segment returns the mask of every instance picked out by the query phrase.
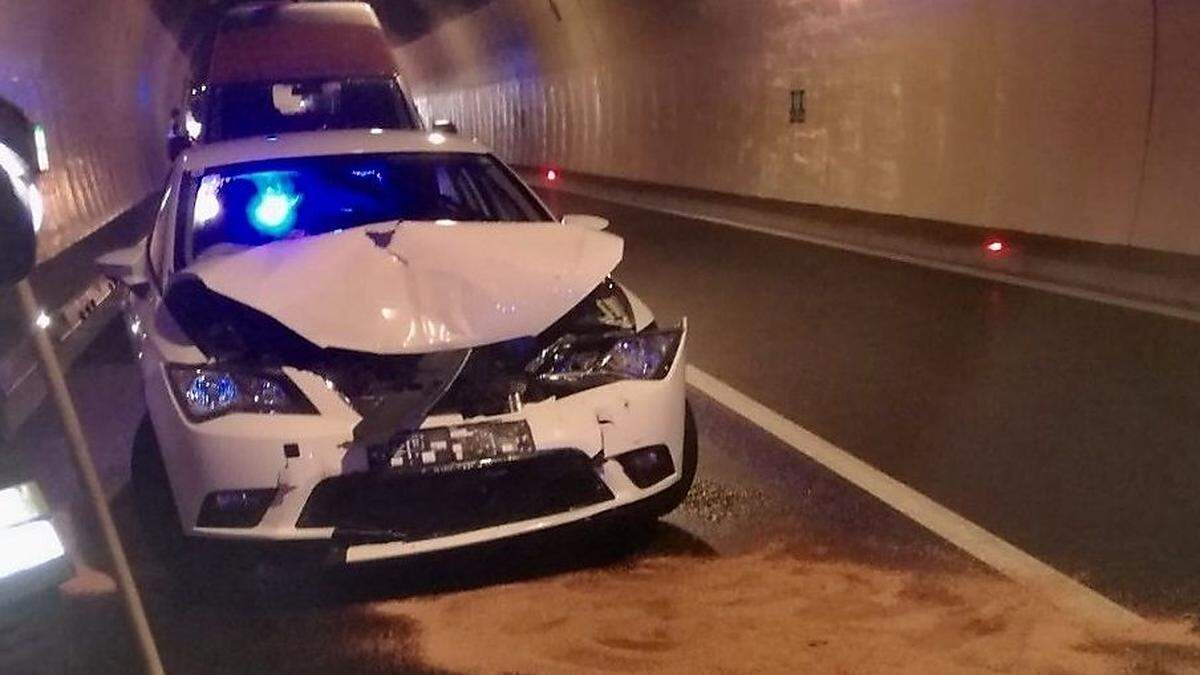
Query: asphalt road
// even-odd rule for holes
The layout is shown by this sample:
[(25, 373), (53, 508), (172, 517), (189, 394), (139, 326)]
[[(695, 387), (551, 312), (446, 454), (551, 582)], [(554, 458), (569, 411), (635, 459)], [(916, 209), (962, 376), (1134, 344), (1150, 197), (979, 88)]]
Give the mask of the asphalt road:
[(908, 265), (562, 193), (546, 195), (558, 212), (596, 213), (612, 220), (612, 231), (626, 238), (625, 258), (616, 274), (665, 317), (688, 316), (692, 330), (691, 361), (771, 408), (1053, 566), (1126, 605), (1150, 614), (1195, 613), (1200, 606), (1200, 527), (1200, 325)]

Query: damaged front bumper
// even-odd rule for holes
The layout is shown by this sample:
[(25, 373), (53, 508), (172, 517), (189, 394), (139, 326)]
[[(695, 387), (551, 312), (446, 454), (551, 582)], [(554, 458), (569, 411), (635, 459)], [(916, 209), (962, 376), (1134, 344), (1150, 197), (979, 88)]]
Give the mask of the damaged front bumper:
[[(164, 451), (180, 516), (187, 533), (199, 537), (268, 541), (329, 540), (349, 564), (452, 548), (523, 534), (586, 519), (639, 502), (673, 486), (679, 479), (683, 468), (687, 332), (684, 328), (668, 373), (658, 380), (624, 380), (527, 404), (513, 413), (465, 418), (458, 414), (433, 414), (382, 463), (369, 449), (347, 442), (360, 418), (330, 383), (308, 371), (286, 370), (289, 377), (322, 414), (318, 415), (234, 415), (187, 426), (185, 438)], [(212, 513), (222, 509), (249, 514), (241, 520), (214, 518)]]

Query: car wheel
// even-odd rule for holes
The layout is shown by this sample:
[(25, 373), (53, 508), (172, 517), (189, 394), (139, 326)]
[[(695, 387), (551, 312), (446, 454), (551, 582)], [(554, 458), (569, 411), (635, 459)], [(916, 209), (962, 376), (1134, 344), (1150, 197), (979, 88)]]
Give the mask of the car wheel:
[(135, 435), (131, 459), (131, 483), (134, 503), (144, 539), (152, 552), (170, 561), (179, 557), (185, 544), (185, 540), (161, 452), (154, 429), (148, 415), (143, 418)]
[(698, 464), (698, 438), (693, 414), (690, 404), (686, 404), (681, 478), (674, 485), (642, 502), (644, 509), (637, 509), (648, 519), (656, 519), (673, 511), (681, 504), (687, 495), (694, 481)]

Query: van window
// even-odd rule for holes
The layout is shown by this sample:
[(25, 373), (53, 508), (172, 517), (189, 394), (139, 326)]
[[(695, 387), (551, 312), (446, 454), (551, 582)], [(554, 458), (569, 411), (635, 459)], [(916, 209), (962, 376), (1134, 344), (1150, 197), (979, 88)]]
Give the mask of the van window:
[(414, 129), (419, 128), (402, 91), (394, 78), (379, 77), (346, 79), (259, 83), (231, 83), (210, 88), (205, 107), (204, 141), (208, 142), (273, 134), (334, 129), (380, 128), (387, 129)]

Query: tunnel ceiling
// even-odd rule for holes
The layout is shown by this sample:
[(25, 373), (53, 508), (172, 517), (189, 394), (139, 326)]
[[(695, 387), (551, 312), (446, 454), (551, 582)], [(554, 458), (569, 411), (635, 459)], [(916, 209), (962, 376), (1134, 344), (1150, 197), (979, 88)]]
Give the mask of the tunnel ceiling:
[[(234, 6), (248, 4), (263, 4), (263, 0), (151, 0), (150, 4), (165, 26), (174, 33), (181, 49), (192, 56), (194, 77), (199, 77), (205, 72), (214, 31), (222, 15)], [(494, 0), (368, 0), (386, 28), (399, 45), (411, 41), (436, 29), (441, 23), (485, 6)]]
[[(489, 4), (493, 0), (367, 0), (374, 8), (383, 23), (399, 42), (408, 42), (430, 32), (442, 22)], [(262, 4), (263, 0), (150, 0), (166, 26), (177, 28), (181, 26), (211, 28), (219, 16), (233, 6), (248, 4)], [(195, 38), (197, 31), (189, 30), (180, 36), (186, 40)]]
[(491, 3), (493, 0), (369, 0), (381, 20), (390, 32), (402, 43), (411, 41), (433, 30), (442, 22), (472, 11)]

